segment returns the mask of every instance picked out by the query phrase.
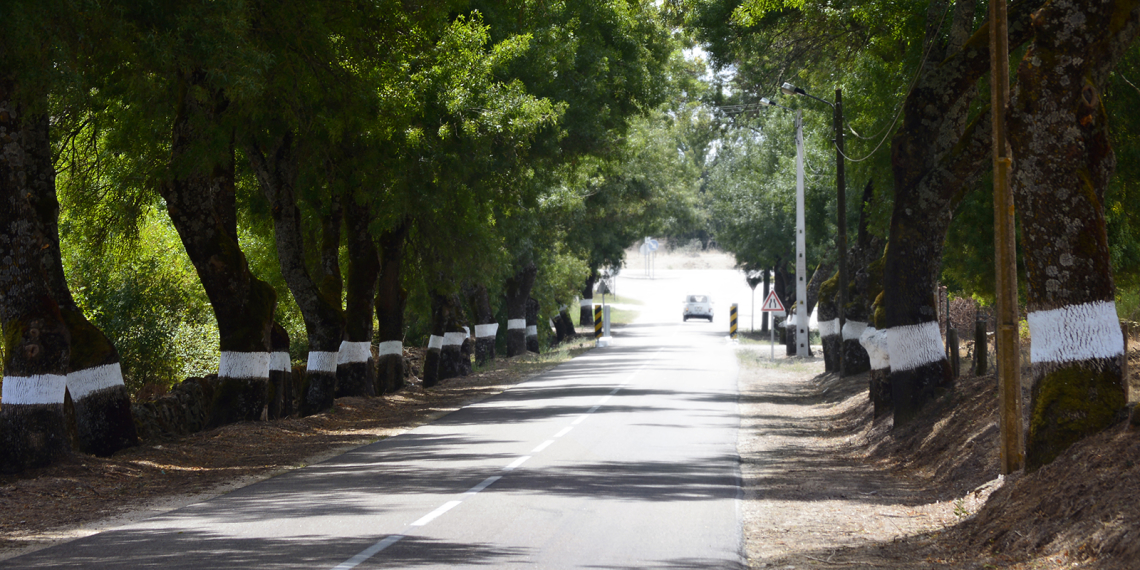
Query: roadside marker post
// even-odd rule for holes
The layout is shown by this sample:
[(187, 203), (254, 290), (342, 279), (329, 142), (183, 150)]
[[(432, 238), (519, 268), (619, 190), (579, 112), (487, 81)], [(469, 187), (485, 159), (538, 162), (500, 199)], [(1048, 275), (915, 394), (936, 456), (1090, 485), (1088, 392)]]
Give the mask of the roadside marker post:
[[(782, 303), (774, 290), (772, 290), (764, 302), (761, 308), (761, 312), (765, 312), (782, 313), (786, 312)], [(775, 326), (770, 327), (771, 339), (771, 353), (770, 357), (774, 362), (774, 336)]]
[(736, 303), (732, 303), (730, 310), (730, 335), (731, 339), (735, 341), (737, 339), (738, 319), (738, 306)]

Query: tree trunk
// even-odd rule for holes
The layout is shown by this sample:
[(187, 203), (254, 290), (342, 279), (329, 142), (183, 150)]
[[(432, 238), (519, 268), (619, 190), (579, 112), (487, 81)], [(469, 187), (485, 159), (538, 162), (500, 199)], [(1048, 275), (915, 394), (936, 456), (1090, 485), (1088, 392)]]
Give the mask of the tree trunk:
[[(871, 309), (872, 303), (882, 288), (882, 240), (869, 234), (867, 214), (873, 198), (873, 185), (869, 180), (864, 189), (856, 242), (848, 258), (849, 279), (846, 305), (843, 309), (845, 321), (841, 332), (843, 351), (842, 367), (841, 374), (845, 376), (859, 374), (869, 371), (871, 367), (870, 356), (860, 339), (872, 320)], [(877, 263), (876, 269), (870, 267)]]
[[(771, 271), (767, 270), (764, 270), (762, 296), (766, 301), (770, 293), (771, 281)], [(769, 312), (762, 312), (762, 324), (761, 333), (766, 334), (770, 332), (769, 325)]]
[(379, 254), (368, 228), (371, 219), (367, 208), (354, 203), (350, 201), (345, 215), (347, 226), (348, 274), (346, 290), (345, 335), (339, 350), (337, 373), (338, 396), (377, 396), (376, 375), (376, 361), (372, 356), (373, 314), (372, 308), (376, 295), (380, 264)]
[(137, 444), (137, 435), (131, 412), (129, 394), (123, 380), (118, 352), (108, 336), (87, 320), (71, 295), (63, 270), (58, 227), (59, 205), (56, 197), (55, 174), (50, 146), (48, 117), (42, 116), (33, 119), (31, 125), (26, 125), (25, 136), (29, 194), (45, 240), (41, 261), (52, 297), (58, 305), (71, 339), (67, 376), (67, 387), (73, 403), (78, 446), (82, 452), (99, 456), (109, 456), (121, 449)]
[(444, 339), (440, 354), (439, 380), (444, 380), (466, 375), (470, 368), (470, 360), (464, 366), (462, 346), (469, 335), (466, 331), (465, 319), (458, 295), (451, 294), (445, 297), (444, 332)]
[(582, 290), (580, 302), (580, 313), (579, 326), (580, 326), (592, 331), (594, 326), (593, 293), (594, 287), (597, 280), (597, 275), (596, 271), (592, 269)]
[(14, 101), (15, 81), (0, 78), (0, 314), (4, 336), (4, 378), (0, 403), (0, 472), (14, 472), (51, 463), (70, 451), (70, 443), (65, 429), (64, 403), (69, 356), (70, 334), (57, 305), (53, 299), (40, 259), (41, 251), (49, 243), (36, 221), (35, 209), (30, 201), (27, 174), (33, 169), (25, 145), (23, 108)]
[(375, 307), (378, 326), (377, 331), (378, 345), (377, 380), (377, 393), (390, 393), (404, 387), (404, 360), (402, 343), (404, 335), (403, 315), (408, 293), (402, 286), (401, 273), (405, 246), (411, 223), (405, 219), (400, 225), (381, 234), (379, 239), (381, 258), (381, 268), (377, 288)]
[(447, 318), (447, 297), (434, 291), (431, 295), (432, 305), (432, 329), (427, 349), (424, 358), (422, 384), (425, 389), (437, 385), (440, 379), (441, 353), (446, 334)]
[[(265, 148), (253, 138), (246, 141), (245, 150), (264, 194), (271, 205), (274, 223), (276, 247), (282, 274), (304, 318), (309, 344), (308, 362), (302, 384), (306, 386), (299, 410), (303, 417), (332, 408), (336, 394), (336, 378), (339, 349), (344, 336), (345, 321), (339, 297), (331, 298), (329, 289), (335, 289), (339, 296), (339, 284), (335, 288), (327, 283), (324, 291), (311, 276), (305, 262), (303, 231), (301, 214), (297, 205), (296, 190), (298, 167), (293, 133), (289, 131), (277, 138), (271, 148)], [(327, 261), (322, 261), (322, 273), (327, 272)], [(323, 282), (331, 281), (332, 277), (326, 274)]]
[(532, 297), (528, 297), (526, 305), (526, 343), (527, 351), (535, 353), (540, 353), (539, 341), (538, 336), (537, 327), (539, 308), (538, 302)]
[(564, 338), (568, 339), (573, 337), (577, 334), (568, 309), (563, 305), (560, 309), (559, 314), (561, 326)]
[(267, 415), (268, 419), (275, 419), (287, 417), (293, 413), (294, 388), (293, 390), (291, 360), (289, 351), (290, 339), (287, 332), (281, 324), (274, 322), (271, 334), (271, 350), (269, 379), (270, 389), (269, 405)]
[(775, 282), (777, 293), (780, 297), (787, 311), (781, 324), (781, 338), (785, 346), (785, 356), (796, 355), (793, 322), (794, 313), (790, 312), (795, 305), (795, 289), (793, 285), (794, 281), (788, 274), (785, 263), (781, 258), (777, 258)]
[(839, 327), (837, 295), (838, 285), (838, 274), (837, 273), (821, 285), (819, 292), (820, 299), (817, 308), (817, 318), (824, 355), (825, 371), (838, 373), (840, 369), (839, 362), (839, 354), (842, 347)]
[[(218, 126), (227, 102), (222, 94), (209, 88), (204, 71), (195, 71), (181, 78), (182, 88), (180, 108), (173, 125), (170, 170), (172, 177), (160, 187), (170, 218), (197, 272), (214, 311), (219, 331), (221, 354), (217, 384), (213, 392), (207, 426), (214, 427), (237, 421), (258, 420), (266, 403), (270, 350), (270, 333), (276, 296), (272, 287), (254, 277), (236, 239), (232, 196), (234, 159), (232, 139), (217, 141), (209, 125)], [(202, 158), (202, 147), (225, 146), (224, 152)], [(190, 92), (196, 88), (205, 88), (210, 95), (205, 103)]]
[[(806, 287), (807, 299), (807, 313), (810, 317), (820, 298), (820, 289), (823, 283), (833, 271), (833, 265), (826, 262), (821, 262), (813, 273)], [(806, 344), (808, 356), (815, 356), (810, 341), (810, 327), (805, 327), (808, 331), (809, 340)]]
[[(938, 25), (931, 25), (927, 43), (933, 46), (927, 65), (904, 104), (904, 122), (891, 143), (895, 196), (884, 275), (885, 319), (891, 364), (891, 383), (896, 427), (915, 417), (937, 388), (951, 382), (950, 371), (937, 322), (933, 289), (941, 264), (942, 250), (952, 211), (989, 161), (991, 148), (988, 110), (969, 122), (971, 104), (977, 95), (977, 81), (989, 71), (988, 25), (975, 32), (961, 47), (946, 54), (939, 46)], [(1009, 11), (1009, 34), (1011, 50), (1025, 41), (1029, 14), (1042, 0), (1026, 0), (1012, 4)], [(966, 2), (955, 5), (955, 11), (973, 9)], [(969, 19), (955, 15), (955, 25), (963, 26)], [(931, 22), (936, 24), (942, 16), (934, 15)]]
[(470, 297), (475, 316), (475, 359), (477, 364), (483, 365), (495, 359), (495, 347), (498, 325), (495, 321), (488, 292), (485, 286), (479, 284), (470, 290)]
[(507, 280), (505, 294), (508, 319), (507, 336), (507, 348), (508, 358), (526, 353), (526, 303), (535, 280), (537, 272), (536, 264), (530, 263), (522, 268), (513, 276)]
[(1077, 440), (1100, 431), (1116, 421), (1127, 401), (1120, 358), (1124, 346), (1114, 301), (1115, 294), (1102, 200), (1115, 167), (1115, 156), (1109, 144), (1107, 118), (1101, 99), (1107, 76), (1140, 29), (1140, 1), (1107, 2), (1051, 0), (1033, 17), (1034, 41), (1018, 69), (1018, 78), (1010, 107), (1009, 136), (1016, 166), (1012, 181), (1017, 210), (1021, 214), (1028, 288), (1028, 320), (1032, 341), (1032, 407), (1026, 450), (1026, 468), (1032, 471), (1050, 462)]
[(873, 413), (875, 418), (880, 417), (893, 410), (892, 389), (890, 382), (891, 364), (887, 331), (883, 322), (886, 317), (882, 308), (884, 294), (880, 293), (876, 300), (873, 320), (860, 337), (860, 342), (868, 354), (870, 366), (869, 383), (869, 393), (873, 406)]
[(819, 301), (820, 295), (820, 289), (822, 285), (834, 271), (834, 265), (827, 262), (820, 262), (810, 278), (806, 288), (807, 298), (807, 313), (810, 315)]
[(567, 312), (563, 306), (562, 310), (552, 318), (552, 323), (555, 329), (557, 342), (561, 343), (567, 339), (570, 335), (565, 324), (566, 320), (564, 316)]

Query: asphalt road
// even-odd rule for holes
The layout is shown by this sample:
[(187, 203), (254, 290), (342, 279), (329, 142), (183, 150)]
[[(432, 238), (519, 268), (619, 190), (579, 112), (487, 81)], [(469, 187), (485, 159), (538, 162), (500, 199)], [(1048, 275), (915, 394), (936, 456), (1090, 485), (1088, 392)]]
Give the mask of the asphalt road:
[(727, 304), (715, 323), (680, 322), (680, 303), (687, 280), (670, 282), (634, 283), (622, 296), (651, 285), (650, 303), (641, 322), (615, 330), (613, 346), (593, 350), (537, 378), (406, 433), (202, 503), (0, 563), (3, 568), (356, 568), (744, 568), (737, 447), (736, 361), (725, 338)]

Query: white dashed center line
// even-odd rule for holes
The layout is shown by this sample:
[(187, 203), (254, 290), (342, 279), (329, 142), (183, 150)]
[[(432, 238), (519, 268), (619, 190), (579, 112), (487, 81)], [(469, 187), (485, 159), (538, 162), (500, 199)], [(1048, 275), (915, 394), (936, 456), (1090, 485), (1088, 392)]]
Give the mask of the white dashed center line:
[(518, 458), (503, 468), (504, 471), (508, 471), (513, 470), (521, 465), (526, 461), (532, 457), (528, 455)]
[[(545, 441), (532, 450), (530, 454), (537, 454), (553, 444), (555, 440), (569, 433), (575, 425), (582, 423), (588, 416), (596, 411), (614, 395), (615, 395), (647, 365), (648, 360), (628, 377), (584, 413), (578, 416), (569, 426), (565, 426), (550, 439)], [(461, 495), (461, 499), (449, 501), (409, 525), (415, 527), (421, 527), (426, 525), (436, 518), (459, 505), (466, 499), (478, 493), (498, 481), (503, 476), (491, 476)], [(402, 534), (394, 534), (386, 537), (339, 565), (332, 570), (350, 570), (407, 536)], [(512, 471), (530, 459), (533, 455), (523, 455), (502, 468), (503, 471)]]

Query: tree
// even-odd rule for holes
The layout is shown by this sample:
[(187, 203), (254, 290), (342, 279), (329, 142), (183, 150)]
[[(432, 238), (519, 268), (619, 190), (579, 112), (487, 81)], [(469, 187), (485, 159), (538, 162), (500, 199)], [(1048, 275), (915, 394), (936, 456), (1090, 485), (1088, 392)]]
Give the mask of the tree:
[(248, 261), (239, 245), (235, 199), (235, 124), (261, 84), (268, 57), (250, 42), (251, 6), (242, 2), (187, 2), (157, 10), (148, 4), (124, 1), (102, 9), (108, 34), (105, 51), (93, 60), (88, 76), (102, 103), (118, 110), (114, 139), (124, 146), (114, 149), (138, 157), (139, 177), (160, 195), (213, 308), (219, 331), (220, 354), (218, 376), (208, 424), (214, 426), (234, 421), (259, 419), (264, 406), (269, 367), (270, 335), (276, 298), (273, 288), (250, 273)]
[(64, 275), (58, 227), (59, 213), (51, 137), (49, 95), (76, 80), (74, 62), (84, 42), (57, 32), (74, 24), (56, 3), (13, 3), (5, 5), (0, 53), (7, 67), (0, 77), (3, 157), (0, 161), (0, 198), (6, 202), (0, 221), (0, 279), (4, 284), (0, 309), (5, 334), (3, 408), (0, 412), (0, 456), (5, 470), (18, 470), (52, 461), (69, 449), (63, 421), (65, 391), (71, 391), (80, 450), (106, 456), (137, 441), (115, 347), (108, 338), (85, 318), (72, 297)]
[(40, 259), (47, 240), (29, 197), (32, 193), (28, 183), (37, 179), (37, 165), (28, 141), (43, 118), (38, 120), (29, 110), (30, 104), (19, 102), (20, 90), (28, 88), (8, 74), (0, 79), (0, 243), (0, 311), (4, 333), (4, 376), (0, 424), (0, 470), (13, 471), (48, 464), (71, 450), (64, 429), (64, 397), (70, 350), (70, 333), (53, 296)]
[(1010, 143), (1016, 163), (1012, 182), (1017, 209), (1021, 216), (1028, 282), (1028, 321), (1032, 340), (1033, 400), (1026, 446), (1026, 469), (1033, 470), (1053, 460), (1072, 443), (1113, 423), (1127, 401), (1121, 359), (1124, 346), (1114, 301), (1115, 291), (1104, 211), (1105, 193), (1117, 162), (1109, 142), (1108, 117), (1101, 99), (1110, 72), (1140, 30), (1140, 2), (1087, 2), (1076, 0), (1049, 0), (1033, 18), (1033, 41), (1020, 64), (1009, 113)]

